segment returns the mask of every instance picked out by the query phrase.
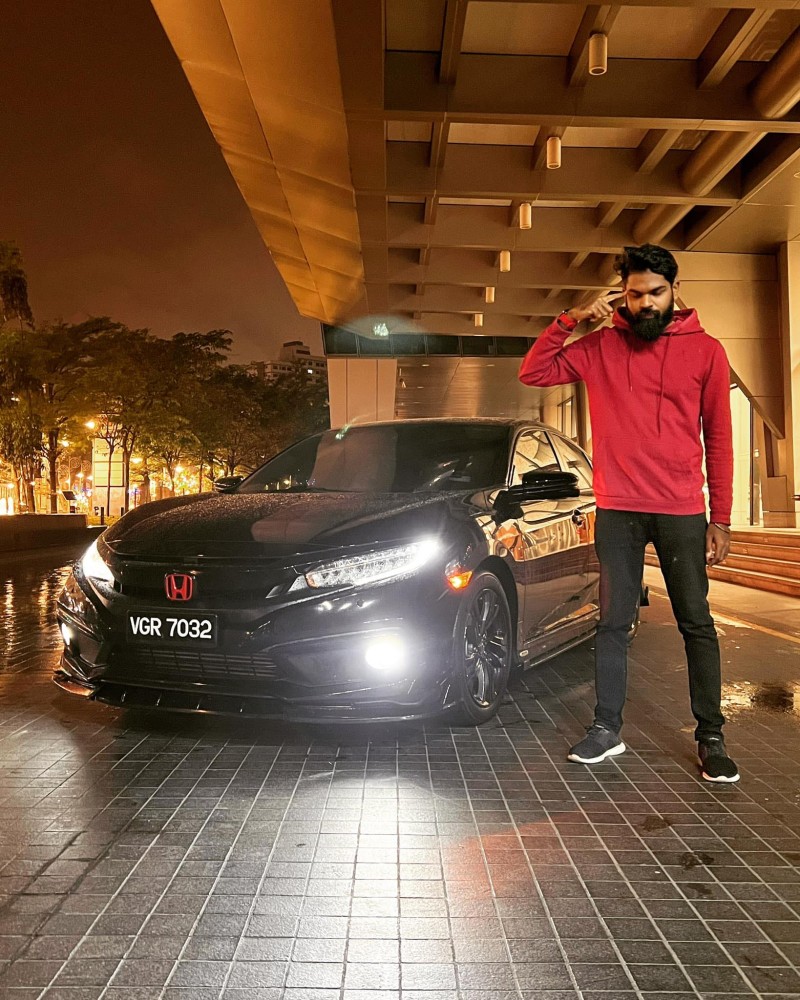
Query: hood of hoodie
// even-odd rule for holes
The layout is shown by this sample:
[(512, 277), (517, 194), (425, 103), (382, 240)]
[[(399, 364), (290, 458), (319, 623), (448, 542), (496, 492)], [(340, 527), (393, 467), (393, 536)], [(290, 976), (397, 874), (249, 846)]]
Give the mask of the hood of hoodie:
[(636, 353), (652, 350), (661, 340), (665, 341), (660, 370), (660, 383), (656, 422), (658, 435), (661, 436), (665, 372), (671, 339), (675, 337), (699, 334), (704, 334), (705, 330), (701, 326), (695, 309), (681, 309), (675, 311), (671, 321), (657, 341), (647, 342), (642, 340), (634, 333), (628, 320), (617, 309), (613, 314), (612, 325), (624, 338), (628, 346), (627, 374), (629, 391), (633, 392), (633, 377), (632, 373), (633, 359)]

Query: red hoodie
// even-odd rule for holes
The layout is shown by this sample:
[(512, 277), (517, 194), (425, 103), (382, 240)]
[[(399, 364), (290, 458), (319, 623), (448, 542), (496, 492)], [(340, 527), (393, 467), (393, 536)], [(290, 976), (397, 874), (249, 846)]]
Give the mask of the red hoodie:
[(733, 471), (729, 365), (722, 345), (701, 328), (695, 310), (679, 310), (662, 336), (649, 344), (637, 338), (624, 317), (615, 311), (611, 326), (599, 329), (565, 347), (575, 324), (563, 317), (545, 329), (521, 363), (519, 378), (526, 385), (549, 386), (583, 381), (587, 384), (593, 439), (595, 492), (599, 508), (682, 515), (705, 513), (702, 463), (704, 442), (712, 522), (730, 523)]

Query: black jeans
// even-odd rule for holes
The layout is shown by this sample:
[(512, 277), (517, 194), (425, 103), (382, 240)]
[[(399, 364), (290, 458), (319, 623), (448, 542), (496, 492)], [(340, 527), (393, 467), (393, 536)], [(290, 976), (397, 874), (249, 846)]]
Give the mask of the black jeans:
[(601, 613), (596, 642), (596, 722), (618, 733), (622, 725), (622, 712), (626, 697), (628, 632), (634, 618), (642, 580), (645, 545), (651, 541), (657, 552), (675, 618), (684, 640), (688, 666), (691, 707), (696, 720), (695, 739), (719, 734), (725, 721), (720, 709), (721, 681), (719, 644), (707, 601), (708, 583), (705, 560), (706, 515), (666, 515), (601, 509), (596, 512), (595, 543), (600, 565), (600, 597)]

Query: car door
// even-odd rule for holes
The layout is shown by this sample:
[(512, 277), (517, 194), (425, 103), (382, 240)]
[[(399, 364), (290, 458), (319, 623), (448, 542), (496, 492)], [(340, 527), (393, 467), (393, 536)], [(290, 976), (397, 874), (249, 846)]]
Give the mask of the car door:
[[(524, 645), (547, 645), (546, 634), (556, 632), (579, 606), (580, 594), (584, 587), (586, 548), (581, 542), (577, 513), (583, 497), (550, 501), (542, 500), (522, 503), (521, 514), (506, 530), (515, 534), (515, 546), (508, 549), (517, 563), (517, 577), (521, 580), (524, 597), (521, 638)], [(511, 485), (521, 483), (523, 473), (531, 471), (563, 471), (549, 432), (542, 428), (531, 428), (522, 431), (517, 437), (512, 454)]]
[(576, 475), (581, 495), (575, 518), (581, 545), (583, 549), (584, 579), (581, 591), (581, 604), (588, 608), (599, 609), (599, 564), (594, 545), (596, 510), (596, 503), (593, 490), (592, 465), (586, 453), (572, 440), (562, 435), (553, 433), (552, 439), (564, 469)]

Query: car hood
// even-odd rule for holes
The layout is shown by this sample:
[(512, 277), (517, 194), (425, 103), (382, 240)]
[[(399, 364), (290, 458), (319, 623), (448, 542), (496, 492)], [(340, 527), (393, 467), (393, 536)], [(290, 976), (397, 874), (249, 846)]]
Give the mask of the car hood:
[(463, 519), (477, 498), (460, 494), (438, 494), (279, 493), (275, 494), (203, 494), (148, 503), (124, 516), (104, 533), (102, 539), (118, 556), (151, 559), (201, 556), (218, 558), (231, 557), (269, 557), (310, 554), (336, 548), (407, 539), (441, 531), (446, 521), (459, 513)]

